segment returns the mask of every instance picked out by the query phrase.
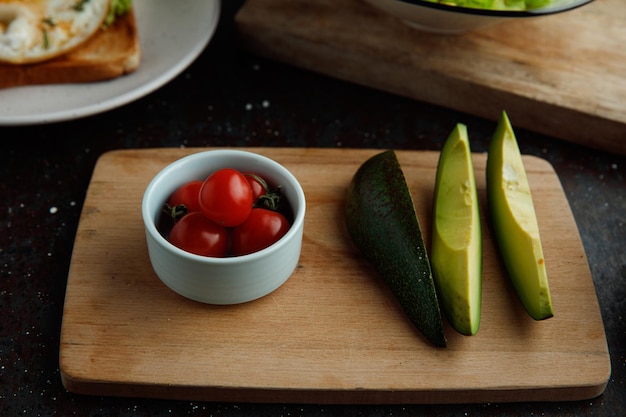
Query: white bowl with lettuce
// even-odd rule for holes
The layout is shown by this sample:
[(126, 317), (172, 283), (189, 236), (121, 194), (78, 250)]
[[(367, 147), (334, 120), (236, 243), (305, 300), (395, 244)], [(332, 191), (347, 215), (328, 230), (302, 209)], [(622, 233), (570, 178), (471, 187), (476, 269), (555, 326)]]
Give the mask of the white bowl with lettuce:
[(572, 10), (592, 2), (594, 0), (363, 0), (377, 8), (386, 12), (413, 27), (425, 31), (444, 34), (458, 34), (503, 22), (511, 19), (528, 18), (557, 14)]

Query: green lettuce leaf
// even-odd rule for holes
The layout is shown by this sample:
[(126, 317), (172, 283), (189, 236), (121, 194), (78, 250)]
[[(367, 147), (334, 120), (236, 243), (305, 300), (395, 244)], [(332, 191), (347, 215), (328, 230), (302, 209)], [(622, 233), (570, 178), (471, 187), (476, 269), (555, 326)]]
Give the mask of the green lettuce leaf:
[(470, 8), (501, 10), (526, 10), (544, 7), (550, 4), (554, 0), (427, 0), (432, 2)]
[(104, 22), (105, 26), (109, 26), (113, 24), (117, 17), (123, 16), (131, 10), (132, 6), (132, 0), (111, 0), (110, 9), (109, 7), (109, 12)]

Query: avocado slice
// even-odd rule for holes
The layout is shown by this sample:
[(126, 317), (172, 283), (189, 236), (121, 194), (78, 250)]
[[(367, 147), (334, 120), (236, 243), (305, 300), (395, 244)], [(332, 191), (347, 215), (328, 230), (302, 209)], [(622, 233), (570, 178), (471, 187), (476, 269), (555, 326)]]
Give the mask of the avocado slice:
[(434, 279), (440, 297), (441, 305), (453, 328), (463, 335), (473, 335), (477, 333), (480, 324), (482, 289), (482, 234), (477, 191), (467, 129), (464, 124), (457, 124), (447, 139), (440, 155), (437, 168), (433, 208), (431, 259)]
[(524, 307), (531, 317), (538, 321), (554, 316), (545, 263), (537, 220), (530, 188), (517, 141), (507, 113), (503, 111), (489, 148), (486, 172), (488, 206), (497, 244), (509, 276)]
[(443, 323), (426, 249), (412, 199), (403, 173), (394, 150), (389, 150), (373, 156), (358, 169), (348, 187), (345, 205), (345, 215), (348, 232), (355, 244), (366, 258), (372, 263), (394, 295), (407, 316), (428, 341), (439, 347), (446, 347)]

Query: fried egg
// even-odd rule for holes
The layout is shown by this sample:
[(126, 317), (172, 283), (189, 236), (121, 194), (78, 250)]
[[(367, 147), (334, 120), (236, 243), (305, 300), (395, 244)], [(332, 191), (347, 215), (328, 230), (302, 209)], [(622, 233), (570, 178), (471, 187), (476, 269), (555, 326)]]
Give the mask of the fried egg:
[(17, 64), (40, 62), (63, 54), (76, 47), (88, 39), (97, 31), (101, 29), (109, 7), (109, 0), (0, 0), (0, 62), (7, 62)]

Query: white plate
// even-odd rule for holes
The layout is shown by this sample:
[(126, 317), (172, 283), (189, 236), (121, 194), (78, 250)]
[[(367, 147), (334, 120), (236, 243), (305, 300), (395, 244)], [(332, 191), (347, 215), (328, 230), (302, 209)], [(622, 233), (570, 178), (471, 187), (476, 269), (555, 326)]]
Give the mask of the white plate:
[(108, 81), (95, 83), (18, 87), (0, 90), (0, 125), (21, 125), (47, 123), (78, 118), (106, 111), (128, 103), (154, 91), (181, 73), (204, 49), (213, 35), (219, 20), (220, 8), (220, 0), (134, 0), (134, 4), (142, 50), (142, 59), (140, 67), (134, 73)]

